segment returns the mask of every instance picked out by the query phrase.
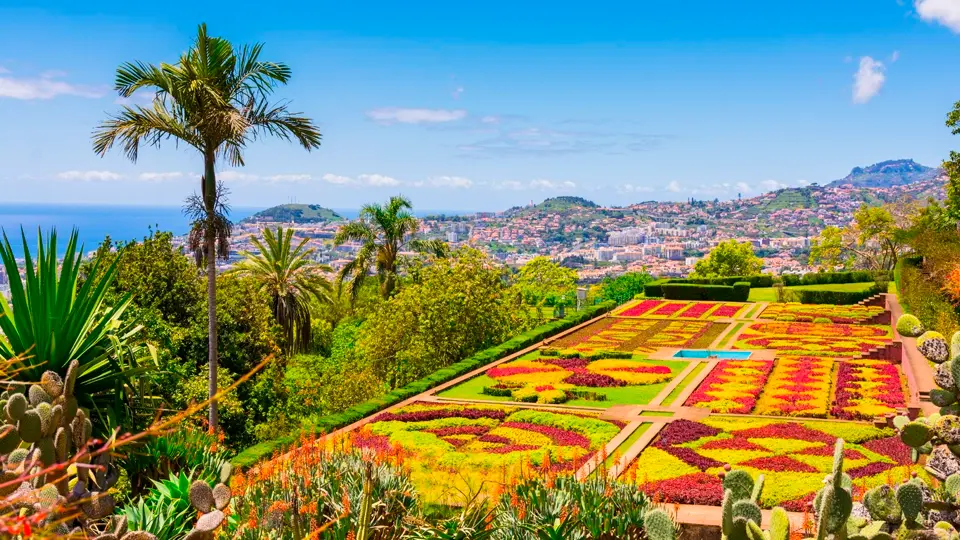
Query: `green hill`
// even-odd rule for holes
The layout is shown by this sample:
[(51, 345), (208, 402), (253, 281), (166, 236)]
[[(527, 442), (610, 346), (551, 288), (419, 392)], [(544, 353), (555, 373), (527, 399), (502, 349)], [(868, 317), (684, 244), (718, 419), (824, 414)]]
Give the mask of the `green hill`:
[(812, 193), (813, 188), (806, 187), (802, 188), (788, 188), (777, 191), (774, 198), (756, 205), (748, 210), (748, 214), (753, 215), (766, 214), (785, 209), (816, 208), (818, 205)]
[(342, 216), (329, 209), (318, 205), (298, 204), (283, 204), (258, 212), (252, 216), (242, 221), (246, 223), (257, 222), (291, 222), (300, 224), (311, 223), (321, 223), (345, 220)]

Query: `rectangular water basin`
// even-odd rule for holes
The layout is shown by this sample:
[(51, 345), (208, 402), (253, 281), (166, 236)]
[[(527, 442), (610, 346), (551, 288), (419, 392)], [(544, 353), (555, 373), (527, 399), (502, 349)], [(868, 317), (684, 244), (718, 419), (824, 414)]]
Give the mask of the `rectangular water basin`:
[(752, 353), (751, 351), (708, 350), (695, 350), (686, 349), (677, 351), (672, 358), (686, 358), (709, 359), (715, 358), (720, 359), (749, 359)]

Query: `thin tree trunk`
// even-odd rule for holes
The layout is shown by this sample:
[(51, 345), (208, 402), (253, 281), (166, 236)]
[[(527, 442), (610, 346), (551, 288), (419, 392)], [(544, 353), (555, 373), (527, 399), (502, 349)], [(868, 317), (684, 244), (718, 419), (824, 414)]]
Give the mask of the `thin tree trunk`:
[(216, 302), (216, 232), (214, 228), (212, 219), (216, 210), (214, 206), (216, 185), (215, 174), (215, 159), (212, 153), (206, 153), (205, 158), (205, 170), (203, 190), (203, 195), (207, 213), (207, 229), (205, 233), (205, 238), (208, 308), (208, 394), (210, 399), (209, 412), (209, 423), (211, 432), (216, 432), (218, 425), (217, 404), (215, 397), (218, 391), (217, 377), (218, 359), (218, 348)]

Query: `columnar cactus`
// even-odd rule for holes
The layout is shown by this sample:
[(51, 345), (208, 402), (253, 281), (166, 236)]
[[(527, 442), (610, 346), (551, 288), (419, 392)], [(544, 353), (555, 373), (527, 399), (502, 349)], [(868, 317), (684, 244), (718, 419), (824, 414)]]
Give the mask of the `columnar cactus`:
[(676, 536), (676, 532), (673, 521), (667, 513), (661, 509), (655, 509), (648, 512), (644, 515), (644, 530), (649, 540), (675, 540)]
[(827, 485), (817, 493), (815, 501), (817, 518), (816, 531), (816, 540), (823, 540), (830, 534), (837, 533), (840, 529), (845, 527), (853, 507), (852, 495), (848, 486), (850, 484), (849, 479), (843, 472), (843, 449), (844, 443), (842, 439), (838, 439), (836, 443), (832, 471), (827, 477)]

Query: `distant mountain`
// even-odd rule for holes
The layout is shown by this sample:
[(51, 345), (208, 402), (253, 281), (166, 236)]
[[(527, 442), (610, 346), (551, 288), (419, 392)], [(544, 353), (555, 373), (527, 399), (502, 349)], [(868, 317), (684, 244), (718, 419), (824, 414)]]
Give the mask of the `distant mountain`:
[(941, 169), (929, 167), (917, 163), (912, 159), (901, 159), (899, 160), (888, 160), (865, 167), (855, 167), (847, 177), (830, 183), (828, 187), (836, 187), (849, 184), (855, 187), (864, 187), (883, 188), (914, 183), (935, 178), (941, 173)]
[(298, 224), (313, 223), (323, 223), (343, 220), (344, 218), (332, 210), (318, 205), (296, 204), (282, 204), (259, 212), (243, 220), (244, 223), (267, 222), (293, 222)]

